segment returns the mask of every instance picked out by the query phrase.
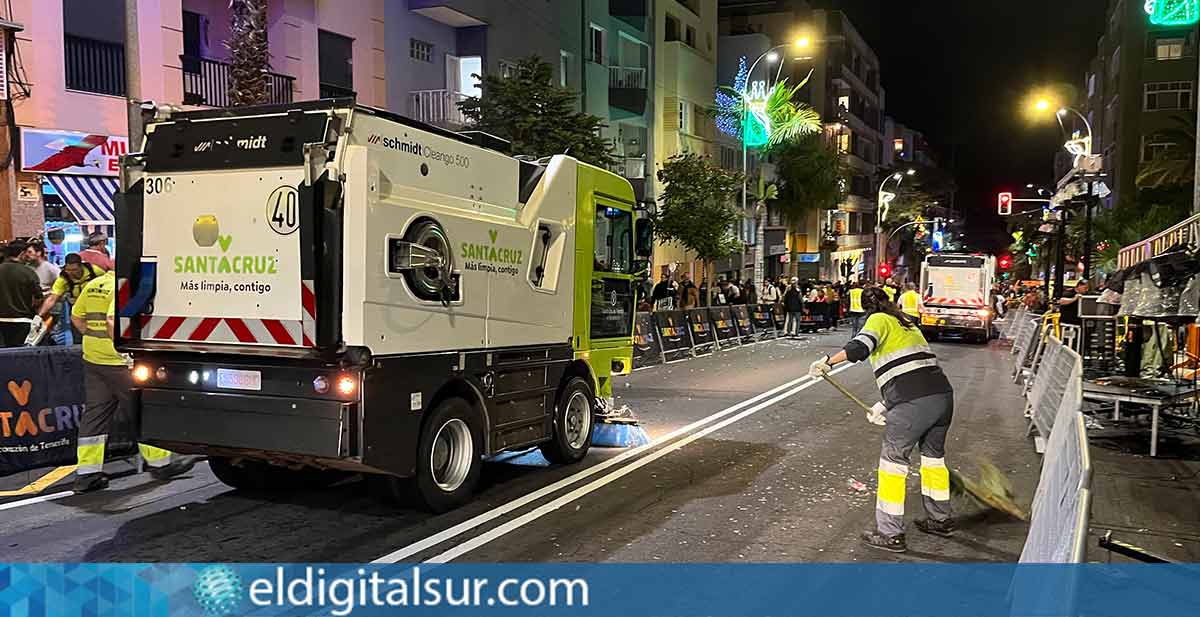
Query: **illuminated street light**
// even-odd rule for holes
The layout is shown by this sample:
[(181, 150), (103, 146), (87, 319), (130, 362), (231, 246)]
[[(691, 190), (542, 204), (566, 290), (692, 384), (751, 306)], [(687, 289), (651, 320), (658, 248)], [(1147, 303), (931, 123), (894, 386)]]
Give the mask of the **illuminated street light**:
[(794, 43), (795, 47), (802, 49), (809, 47), (811, 43), (810, 38), (803, 36), (796, 39)]
[(780, 58), (777, 52), (772, 51), (767, 54), (765, 59), (770, 63), (776, 62)]
[(1045, 99), (1039, 99), (1035, 104), (1036, 109), (1040, 111), (1044, 111), (1048, 110), (1051, 106), (1050, 102)]

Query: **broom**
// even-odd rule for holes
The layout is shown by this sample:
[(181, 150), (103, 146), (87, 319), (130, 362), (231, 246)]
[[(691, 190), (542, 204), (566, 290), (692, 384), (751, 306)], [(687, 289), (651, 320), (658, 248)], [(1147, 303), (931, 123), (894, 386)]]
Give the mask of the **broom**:
[[(1022, 521), (1029, 521), (1029, 514), (1017, 504), (1010, 480), (995, 466), (987, 461), (978, 461), (982, 477), (978, 483), (955, 469), (949, 469), (951, 494), (955, 496), (968, 495), (981, 505), (1010, 515)], [(822, 377), (837, 390), (869, 414), (872, 409), (826, 372), (822, 372)]]

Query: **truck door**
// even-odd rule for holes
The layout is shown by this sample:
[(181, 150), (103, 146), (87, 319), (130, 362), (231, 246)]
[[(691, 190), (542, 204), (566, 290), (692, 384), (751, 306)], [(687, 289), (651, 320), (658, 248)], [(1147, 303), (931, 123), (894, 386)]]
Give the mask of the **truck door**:
[(634, 229), (632, 211), (597, 199), (593, 223), (593, 271), (591, 283), (590, 336), (592, 342), (607, 339), (628, 339), (632, 334), (634, 305), (633, 246)]

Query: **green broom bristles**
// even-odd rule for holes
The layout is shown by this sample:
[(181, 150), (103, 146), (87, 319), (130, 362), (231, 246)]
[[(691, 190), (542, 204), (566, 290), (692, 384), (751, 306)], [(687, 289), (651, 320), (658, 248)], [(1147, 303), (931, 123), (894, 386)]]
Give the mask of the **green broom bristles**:
[(955, 496), (969, 496), (982, 506), (994, 509), (1008, 514), (1022, 521), (1028, 522), (1030, 514), (1017, 504), (1010, 480), (994, 465), (986, 461), (979, 461), (980, 481), (976, 482), (956, 469), (950, 469), (950, 482), (951, 494)]

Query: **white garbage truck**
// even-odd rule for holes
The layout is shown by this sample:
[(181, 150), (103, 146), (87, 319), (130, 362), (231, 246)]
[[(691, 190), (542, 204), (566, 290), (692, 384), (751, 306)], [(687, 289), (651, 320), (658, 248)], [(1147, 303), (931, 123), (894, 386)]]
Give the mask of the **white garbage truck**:
[(506, 154), (507, 143), (482, 133), (452, 133), (343, 99), (285, 105), (173, 113), (149, 123), (142, 151), (124, 158), (117, 201), (118, 347), (133, 356), (141, 439), (177, 452), (207, 454), (215, 475), (230, 486), (257, 489), (317, 483), (341, 471), (366, 473), (391, 496), (414, 495), (432, 511), (450, 510), (471, 498), (484, 457), (537, 445), (551, 462), (578, 462), (588, 451), (594, 418), (611, 395), (612, 377), (631, 371), (636, 280), (652, 244), (648, 221), (636, 220), (634, 191), (627, 179), (564, 155), (535, 161)]
[(985, 342), (990, 339), (993, 317), (991, 294), (996, 265), (994, 255), (930, 254), (922, 262), (920, 285), (922, 292), (921, 327), (930, 338), (939, 338), (945, 334), (951, 334), (979, 342)]

